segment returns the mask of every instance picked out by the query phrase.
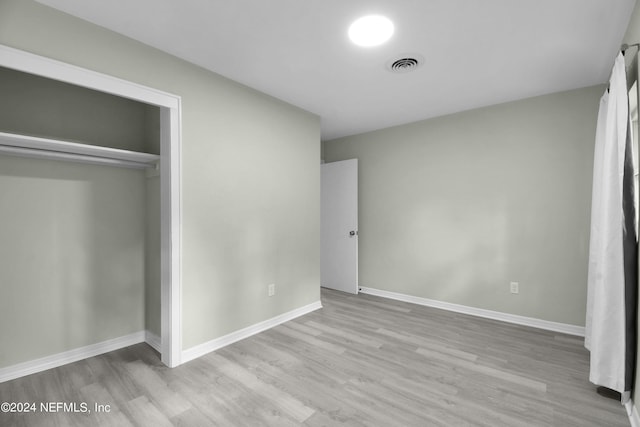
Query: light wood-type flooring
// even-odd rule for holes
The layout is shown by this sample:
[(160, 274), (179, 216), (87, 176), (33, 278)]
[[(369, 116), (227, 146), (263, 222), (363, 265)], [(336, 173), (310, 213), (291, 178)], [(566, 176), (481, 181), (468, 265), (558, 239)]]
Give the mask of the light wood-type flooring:
[[(617, 402), (599, 396), (588, 380), (588, 355), (580, 338), (364, 295), (355, 296), (322, 289), (324, 308), (175, 368), (164, 368), (155, 352), (144, 343), (23, 378), (0, 384), (0, 402), (47, 402), (86, 403), (92, 413), (56, 413), (0, 414), (0, 426), (294, 426), (563, 426), (630, 426), (624, 408)], [(95, 413), (95, 404), (110, 405), (110, 412)]]

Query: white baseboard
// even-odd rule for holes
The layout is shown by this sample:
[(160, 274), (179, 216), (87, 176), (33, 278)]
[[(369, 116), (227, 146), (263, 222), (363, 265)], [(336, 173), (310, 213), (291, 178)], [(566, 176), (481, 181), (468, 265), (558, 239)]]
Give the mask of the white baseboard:
[[(57, 367), (140, 343), (145, 342), (161, 354), (161, 337), (147, 330), (128, 335), (37, 359), (17, 364), (0, 369), (0, 383), (8, 381)], [(311, 304), (283, 314), (200, 345), (182, 352), (182, 364), (210, 352), (248, 337), (321, 308), (321, 302), (317, 301)]]
[(485, 318), (552, 331), (583, 337), (585, 336), (585, 328), (581, 326), (548, 321), (534, 318), (493, 311), (435, 300), (398, 293), (381, 290), (373, 288), (361, 287), (360, 292), (366, 294), (407, 302), (416, 304)]
[(0, 383), (43, 371), (77, 361), (140, 343), (145, 341), (145, 332), (141, 331), (129, 335), (113, 339), (71, 350), (3, 368), (0, 368)]
[(640, 427), (640, 415), (637, 410), (635, 405), (634, 404), (633, 400), (630, 399), (625, 405), (625, 408), (629, 417), (631, 427)]
[(159, 353), (162, 353), (161, 340), (160, 336), (157, 335), (153, 333), (146, 329), (145, 334), (145, 339), (144, 341)]
[(181, 362), (184, 363), (193, 360), (206, 354), (251, 336), (291, 320), (309, 313), (318, 309), (322, 308), (321, 302), (318, 301), (308, 305), (291, 311), (234, 332), (199, 345), (190, 348), (182, 352)]

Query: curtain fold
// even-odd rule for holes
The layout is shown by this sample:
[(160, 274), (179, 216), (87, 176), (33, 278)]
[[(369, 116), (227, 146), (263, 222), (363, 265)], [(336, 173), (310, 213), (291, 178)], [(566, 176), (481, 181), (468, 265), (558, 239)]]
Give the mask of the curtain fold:
[(634, 184), (629, 109), (624, 56), (620, 53), (616, 59), (607, 91), (601, 98), (595, 142), (590, 245), (589, 252), (588, 289), (585, 339), (585, 347), (591, 351), (590, 368), (590, 381), (597, 385), (606, 387), (620, 393), (624, 404), (629, 399), (634, 377), (636, 342), (637, 266), (637, 240), (635, 230)]

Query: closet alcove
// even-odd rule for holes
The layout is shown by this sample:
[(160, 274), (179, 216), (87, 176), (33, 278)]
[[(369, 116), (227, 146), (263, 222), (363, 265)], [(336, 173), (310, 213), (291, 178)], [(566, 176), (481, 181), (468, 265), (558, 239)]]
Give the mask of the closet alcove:
[(161, 178), (160, 157), (161, 135), (161, 107), (8, 68), (0, 67), (0, 219), (0, 280), (3, 295), (0, 299), (0, 331), (7, 346), (0, 349), (0, 368), (29, 361), (146, 331), (147, 340), (160, 350), (161, 330)]

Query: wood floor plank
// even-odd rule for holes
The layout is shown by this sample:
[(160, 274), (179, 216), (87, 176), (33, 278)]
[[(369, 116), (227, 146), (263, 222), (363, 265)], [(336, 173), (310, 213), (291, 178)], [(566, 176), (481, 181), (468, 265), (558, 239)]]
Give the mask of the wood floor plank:
[(346, 348), (336, 345), (330, 343), (325, 340), (319, 339), (313, 336), (306, 335), (287, 325), (281, 325), (275, 328), (274, 328), (278, 333), (286, 335), (297, 340), (302, 341), (317, 347), (322, 350), (326, 350), (336, 354), (343, 354)]
[(141, 396), (128, 402), (127, 406), (128, 412), (132, 414), (132, 417), (136, 425), (146, 425), (164, 427), (170, 427), (174, 424), (145, 396)]
[(442, 354), (436, 351), (419, 348), (416, 352), (432, 360), (438, 360), (449, 363), (453, 363), (455, 366), (491, 377), (496, 380), (501, 380), (510, 382), (514, 384), (532, 388), (537, 391), (546, 392), (548, 386), (544, 383), (514, 374), (505, 370), (499, 370), (463, 359), (459, 358), (454, 358), (450, 356)]
[(437, 340), (425, 337), (412, 336), (380, 328), (375, 332), (386, 336), (394, 338), (403, 342), (409, 343), (420, 348), (425, 347), (432, 350), (455, 357), (462, 358), (471, 361), (475, 361), (478, 359), (478, 355), (474, 354), (444, 345)]
[[(98, 383), (92, 383), (81, 388), (80, 391), (84, 402), (87, 403), (91, 412), (88, 416), (96, 425), (119, 427), (128, 427), (133, 425), (114, 402), (114, 398), (102, 384)], [(109, 405), (99, 410), (96, 405)], [(132, 413), (137, 415), (137, 410)]]
[(211, 354), (206, 356), (216, 368), (221, 371), (224, 375), (237, 381), (254, 392), (264, 397), (268, 397), (271, 402), (291, 417), (299, 422), (303, 422), (312, 415), (315, 411), (287, 393), (281, 391), (269, 384), (262, 381), (254, 374), (250, 371), (237, 364), (232, 363), (223, 357), (216, 354)]
[(0, 384), (0, 402), (84, 402), (110, 405), (111, 411), (97, 414), (61, 413), (0, 413), (0, 427), (59, 426), (251, 426), (405, 426), (612, 427), (630, 425), (621, 403), (600, 397), (588, 380), (589, 356), (580, 338), (366, 295), (354, 295), (322, 289), (323, 308), (170, 370), (162, 364), (156, 352), (143, 343), (48, 371)]
[(343, 329), (324, 325), (314, 321), (310, 321), (305, 323), (306, 324), (327, 334), (336, 336), (342, 338), (348, 342), (361, 344), (365, 346), (376, 348), (379, 348), (383, 345), (380, 341), (369, 339), (364, 338), (356, 333), (352, 333)]
[(145, 392), (145, 396), (149, 396), (150, 400), (169, 418), (174, 417), (191, 408), (190, 402), (181, 395), (170, 389), (166, 381), (156, 372), (145, 363), (140, 360), (126, 363), (125, 368), (130, 376), (141, 385)]

